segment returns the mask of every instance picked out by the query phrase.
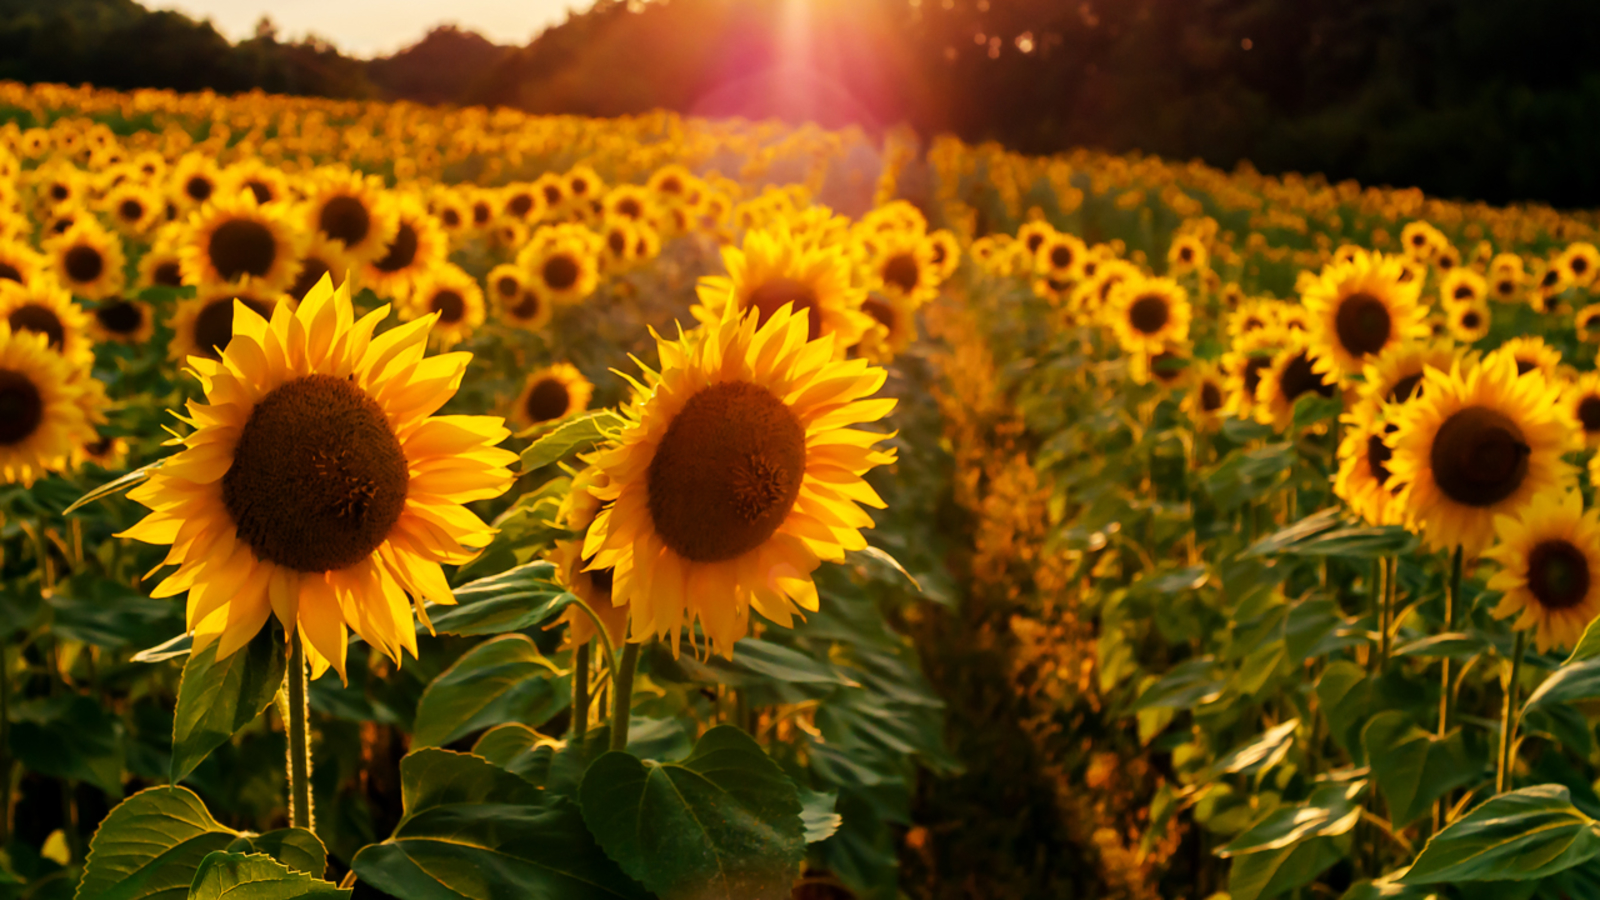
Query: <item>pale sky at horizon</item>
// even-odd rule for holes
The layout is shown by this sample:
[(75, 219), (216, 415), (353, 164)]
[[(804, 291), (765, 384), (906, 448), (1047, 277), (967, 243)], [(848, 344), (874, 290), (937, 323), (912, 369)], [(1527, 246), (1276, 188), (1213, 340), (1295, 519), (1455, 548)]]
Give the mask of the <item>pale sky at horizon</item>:
[(261, 15), (269, 15), (277, 25), (280, 39), (295, 40), (310, 32), (331, 42), (348, 55), (366, 57), (386, 55), (416, 42), (436, 25), (453, 23), (464, 29), (478, 32), (498, 44), (521, 45), (548, 26), (564, 20), (569, 8), (588, 8), (593, 0), (143, 0), (148, 9), (174, 9), (197, 19), (210, 19), (219, 32), (233, 41), (251, 36)]

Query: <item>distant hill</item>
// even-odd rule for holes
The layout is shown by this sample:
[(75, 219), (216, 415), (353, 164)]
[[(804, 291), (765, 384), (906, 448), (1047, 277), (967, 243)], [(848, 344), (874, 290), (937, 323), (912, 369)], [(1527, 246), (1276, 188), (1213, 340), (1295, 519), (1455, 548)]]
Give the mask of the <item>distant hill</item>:
[(487, 74), (496, 69), (514, 50), (493, 43), (475, 32), (461, 30), (452, 24), (433, 29), (418, 43), (387, 57), (372, 60), (366, 67), (367, 76), (386, 99), (404, 99), (427, 104), (459, 103)]

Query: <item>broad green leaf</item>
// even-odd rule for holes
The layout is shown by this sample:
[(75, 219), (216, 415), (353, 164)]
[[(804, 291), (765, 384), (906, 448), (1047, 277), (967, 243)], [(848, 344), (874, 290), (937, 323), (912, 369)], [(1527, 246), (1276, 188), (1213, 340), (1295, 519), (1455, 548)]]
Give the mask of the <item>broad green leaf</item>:
[(1404, 529), (1394, 526), (1375, 527), (1367, 526), (1347, 515), (1338, 507), (1331, 507), (1306, 517), (1259, 540), (1240, 555), (1245, 558), (1284, 555), (1311, 556), (1340, 556), (1358, 558), (1371, 558), (1410, 552), (1416, 546), (1416, 537)]
[(919, 581), (908, 572), (899, 561), (886, 551), (874, 546), (868, 546), (860, 550), (846, 552), (846, 562), (865, 567), (880, 569), (896, 573), (907, 582), (920, 594), (925, 593)]
[(435, 632), (467, 636), (502, 634), (521, 631), (540, 626), (557, 616), (574, 600), (571, 594), (554, 582), (554, 565), (539, 559), (452, 589), (457, 605), (430, 605), (428, 612)]
[(1566, 661), (1567, 665), (1595, 658), (1600, 656), (1600, 616), (1590, 621), (1578, 643)]
[(1291, 444), (1278, 443), (1252, 450), (1235, 450), (1203, 477), (1202, 484), (1221, 512), (1227, 513), (1277, 489), (1282, 481), (1282, 477), (1294, 464), (1297, 454)]
[(1472, 881), (1518, 881), (1546, 877), (1600, 856), (1600, 832), (1595, 821), (1572, 805), (1567, 787), (1548, 783), (1502, 794), (1483, 803), (1432, 837), (1400, 881), (1411, 884), (1440, 883), (1449, 884)]
[(1480, 636), (1458, 632), (1446, 632), (1411, 641), (1395, 649), (1392, 654), (1397, 657), (1412, 656), (1435, 658), (1468, 659), (1481, 653), (1490, 645)]
[(1201, 564), (1162, 572), (1139, 579), (1129, 587), (1129, 597), (1135, 597), (1157, 595), (1168, 595), (1201, 588), (1209, 578), (1208, 569)]
[(1299, 726), (1300, 720), (1296, 718), (1269, 729), (1250, 742), (1232, 751), (1211, 766), (1212, 775), (1239, 773), (1247, 773), (1273, 766), (1280, 762), (1292, 747), (1295, 729)]
[(412, 741), (412, 747), (442, 746), (481, 729), (508, 722), (519, 722), (538, 726), (570, 704), (570, 675), (564, 675), (541, 654), (530, 638), (521, 634), (508, 634), (486, 641), (465, 654), (426, 688), (418, 704)]
[(1333, 506), (1305, 516), (1271, 534), (1261, 538), (1239, 555), (1243, 558), (1263, 557), (1281, 554), (1287, 547), (1323, 532), (1340, 527), (1345, 523), (1340, 506)]
[(1386, 711), (1374, 716), (1363, 731), (1362, 739), (1367, 761), (1388, 805), (1390, 819), (1396, 827), (1404, 827), (1428, 813), (1434, 801), (1456, 787), (1475, 781), (1482, 773), (1482, 761), (1471, 758), (1457, 729), (1444, 738), (1418, 727), (1410, 715), (1399, 711)]
[(92, 783), (114, 797), (121, 795), (124, 758), (124, 726), (121, 718), (90, 697), (82, 694), (68, 693), (17, 704), (12, 710), (11, 749), (27, 768), (43, 775)]
[(1292, 423), (1296, 430), (1304, 429), (1314, 424), (1332, 419), (1343, 411), (1343, 398), (1336, 393), (1333, 397), (1323, 397), (1314, 391), (1307, 393), (1296, 399), (1292, 409)]
[(1274, 810), (1216, 853), (1223, 858), (1284, 849), (1314, 837), (1334, 837), (1349, 832), (1359, 820), (1361, 809), (1358, 801), (1368, 786), (1363, 779), (1350, 782), (1318, 785), (1304, 804), (1287, 805)]
[(1197, 706), (1220, 697), (1226, 686), (1226, 680), (1217, 677), (1215, 661), (1208, 655), (1187, 660), (1177, 665), (1159, 681), (1142, 692), (1134, 704), (1133, 711), (1160, 707), (1183, 708)]
[(1365, 765), (1365, 753), (1361, 738), (1362, 730), (1374, 715), (1387, 710), (1398, 709), (1419, 713), (1433, 707), (1437, 700), (1431, 700), (1416, 680), (1394, 671), (1375, 678), (1368, 678), (1363, 668), (1348, 660), (1335, 660), (1328, 663), (1316, 686), (1319, 701), (1330, 726), (1330, 734), (1358, 766)]
[(645, 900), (649, 895), (612, 862), (592, 839), (575, 804), (565, 797), (551, 795), (479, 757), (431, 748), (413, 752), (402, 760), (400, 768), (404, 815), (390, 839), (361, 849), (351, 863), (361, 881), (400, 900), (483, 900), (487, 898), (540, 898), (544, 900)]
[(585, 775), (580, 793), (584, 820), (610, 856), (632, 876), (665, 900), (786, 900), (805, 848), (805, 829), (797, 787), (748, 735), (730, 726), (719, 726), (703, 734), (690, 757), (677, 764), (643, 762), (624, 752), (609, 752), (596, 761)]
[(291, 870), (268, 855), (217, 851), (207, 855), (201, 862), (188, 895), (189, 900), (312, 900), (344, 900), (351, 896), (352, 891), (299, 871)]
[(198, 866), (209, 853), (226, 848), (237, 834), (214, 820), (198, 796), (184, 787), (157, 787), (138, 792), (117, 806), (105, 818), (92, 838), (83, 877), (76, 894), (77, 900), (181, 900), (187, 896)]
[(1371, 881), (1365, 880), (1352, 884), (1338, 900), (1439, 900), (1439, 894), (1425, 887), (1401, 884), (1388, 880)]
[(813, 844), (827, 839), (837, 832), (842, 822), (841, 816), (835, 811), (838, 798), (837, 792), (819, 792), (800, 786), (797, 791), (802, 805), (801, 816), (804, 827), (804, 839), (807, 844)]
[(832, 664), (783, 645), (755, 638), (742, 638), (735, 643), (732, 660), (714, 656), (704, 665), (692, 659), (678, 660), (684, 671), (697, 681), (743, 687), (765, 684), (805, 684), (859, 687)]
[(1229, 870), (1229, 900), (1269, 900), (1310, 883), (1344, 856), (1334, 840), (1327, 838), (1316, 838), (1296, 844), (1264, 852), (1246, 854), (1235, 859)]
[(303, 828), (290, 827), (259, 834), (242, 834), (225, 849), (233, 853), (264, 853), (291, 869), (317, 877), (324, 876), (327, 865), (327, 851), (319, 838), (313, 833)]
[(593, 444), (618, 432), (623, 426), (624, 420), (611, 410), (598, 410), (569, 418), (558, 426), (531, 443), (521, 454), (521, 473), (525, 474), (560, 460), (570, 453)]
[(1600, 697), (1600, 657), (1564, 664), (1543, 681), (1529, 696), (1521, 711), (1524, 716), (1530, 711), (1549, 704), (1569, 702)]
[(63, 516), (69, 515), (86, 505), (108, 496), (127, 490), (149, 478), (154, 471), (165, 463), (165, 457), (129, 472), (88, 492), (73, 502), (62, 511)]
[(124, 584), (102, 577), (82, 574), (57, 587), (46, 600), (53, 613), (52, 630), (62, 637), (109, 649), (148, 644), (182, 625), (182, 605), (170, 599), (156, 599), (134, 591)]
[(1284, 640), (1274, 640), (1256, 649), (1246, 656), (1235, 675), (1233, 683), (1238, 692), (1245, 696), (1253, 696), (1259, 693), (1279, 670), (1289, 654)]
[(174, 720), (169, 779), (174, 784), (183, 780), (213, 751), (267, 708), (284, 682), (287, 652), (281, 629), (274, 627), (263, 628), (246, 647), (219, 662), (215, 657), (220, 644), (216, 641), (187, 658), (179, 688)]
[(543, 786), (547, 783), (550, 768), (556, 753), (563, 745), (561, 741), (550, 738), (521, 723), (507, 723), (493, 727), (483, 734), (474, 745), (472, 752), (536, 785)]

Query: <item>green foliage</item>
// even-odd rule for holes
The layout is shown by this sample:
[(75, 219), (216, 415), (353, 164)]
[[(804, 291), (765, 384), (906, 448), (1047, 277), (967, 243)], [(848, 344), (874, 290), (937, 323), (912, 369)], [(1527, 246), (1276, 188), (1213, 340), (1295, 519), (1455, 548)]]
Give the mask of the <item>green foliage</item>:
[(533, 641), (522, 634), (507, 634), (482, 643), (459, 659), (427, 687), (418, 704), (412, 741), (415, 747), (443, 746), (474, 732), (507, 722), (529, 722), (539, 726), (564, 708), (570, 700), (570, 674), (564, 674), (540, 653)]
[(84, 872), (76, 894), (77, 900), (139, 900), (187, 893), (204, 859), (214, 852), (226, 851), (236, 834), (215, 821), (198, 796), (184, 787), (157, 787), (134, 794), (110, 812), (92, 840)]
[(291, 870), (267, 855), (216, 851), (209, 854), (201, 861), (188, 895), (191, 900), (323, 900), (345, 900), (353, 892), (302, 872)]
[(283, 682), (286, 669), (287, 651), (281, 630), (268, 626), (245, 648), (218, 663), (216, 656), (219, 645), (214, 642), (199, 652), (191, 654), (185, 664), (174, 719), (170, 780), (175, 784), (189, 775), (212, 751), (261, 714), (272, 702)]
[(1556, 785), (1538, 785), (1494, 796), (1431, 838), (1401, 880), (1409, 884), (1454, 883), (1473, 881), (1522, 881), (1544, 877), (1582, 864), (1600, 855), (1600, 828), (1593, 819), (1572, 805), (1567, 789)]

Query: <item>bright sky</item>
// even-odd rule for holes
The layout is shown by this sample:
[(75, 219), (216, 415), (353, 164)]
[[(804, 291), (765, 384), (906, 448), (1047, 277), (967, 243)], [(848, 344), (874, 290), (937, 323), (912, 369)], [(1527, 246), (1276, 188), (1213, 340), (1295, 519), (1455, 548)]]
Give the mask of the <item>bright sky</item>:
[(269, 15), (278, 26), (280, 39), (296, 40), (309, 32), (328, 40), (347, 54), (365, 57), (384, 55), (416, 42), (435, 25), (453, 23), (467, 30), (477, 31), (498, 44), (521, 45), (549, 25), (562, 21), (570, 7), (584, 8), (593, 0), (144, 0), (151, 9), (174, 9), (198, 19), (210, 18), (219, 32), (233, 40), (249, 37), (263, 14)]

